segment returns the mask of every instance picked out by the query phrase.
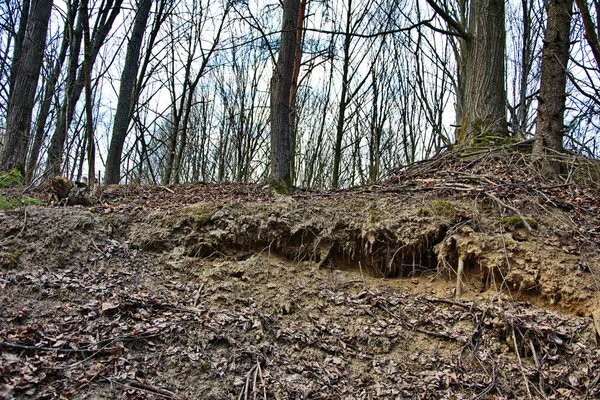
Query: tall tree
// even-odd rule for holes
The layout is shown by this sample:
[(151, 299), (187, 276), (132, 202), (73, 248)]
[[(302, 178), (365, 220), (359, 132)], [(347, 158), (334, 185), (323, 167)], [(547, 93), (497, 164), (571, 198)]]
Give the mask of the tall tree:
[(536, 131), (533, 152), (533, 158), (540, 161), (545, 172), (558, 172), (560, 165), (550, 161), (547, 152), (561, 152), (563, 148), (563, 138), (565, 130), (564, 121), (564, 115), (566, 100), (567, 65), (569, 58), (570, 34), (573, 0), (551, 0), (549, 4), (547, 24), (542, 55), (542, 67)]
[(28, 23), (31, 3), (30, 0), (23, 0), (19, 22), (18, 30), (14, 36), (13, 54), (11, 68), (11, 75), (9, 83), (9, 99), (14, 88), (15, 80), (15, 75), (17, 71), (17, 67), (19, 66), (23, 52), (23, 46), (25, 39), (26, 31)]
[[(48, 152), (47, 169), (55, 174), (60, 173), (65, 142), (67, 137), (67, 133), (73, 119), (76, 106), (84, 86), (84, 74), (83, 65), (78, 69), (79, 64), (78, 59), (81, 42), (82, 23), (80, 14), (74, 34), (76, 34), (72, 44), (67, 81), (67, 89), (59, 113), (56, 126), (50, 141)], [(102, 2), (101, 8), (98, 12), (91, 38), (92, 47), (90, 53), (89, 63), (92, 68), (96, 58), (104, 44), (113, 24), (120, 12), (123, 0), (107, 0)]]
[(505, 22), (505, 5), (504, 0), (472, 0), (469, 15), (469, 31), (470, 37), (467, 44), (466, 82), (463, 115), (461, 123), (461, 130), (458, 142), (469, 144), (481, 137), (500, 136), (506, 136), (508, 132), (506, 118), (505, 63), (505, 45), (506, 39)]
[(271, 110), (271, 166), (270, 177), (271, 183), (277, 187), (283, 187), (286, 192), (291, 186), (290, 162), (291, 158), (290, 111), (290, 97), (292, 89), (293, 80), (298, 18), (299, 0), (284, 0), (281, 37), (277, 63), (275, 67), (271, 81), (271, 97), (270, 102)]
[(95, 186), (95, 150), (92, 105), (92, 97), (91, 76), (92, 72), (91, 57), (91, 43), (89, 21), (88, 0), (83, 0), (81, 4), (81, 11), (83, 27), (84, 45), (84, 61), (83, 68), (85, 92), (85, 107), (86, 121), (85, 126), (87, 147), (88, 171), (88, 186), (92, 191)]
[(31, 121), (35, 95), (43, 59), (47, 32), (52, 6), (52, 0), (36, 0), (32, 1), (21, 58), (14, 67), (13, 71), (14, 85), (11, 93), (7, 115), (7, 141), (4, 147), (3, 154), (0, 164), (0, 169), (8, 170), (14, 168), (18, 169), (24, 174)]
[(461, 37), (465, 42), (459, 49), (467, 54), (458, 56), (464, 75), (464, 98), (459, 100), (459, 105), (462, 101), (461, 127), (458, 132), (457, 143), (467, 145), (492, 137), (503, 137), (508, 135), (506, 116), (505, 61), (506, 36), (505, 25), (505, 7), (504, 0), (471, 0), (469, 8), (468, 27), (458, 21), (445, 9), (432, 0), (426, 0), (436, 13), (446, 21), (451, 30), (451, 34)]
[(141, 0), (135, 17), (131, 35), (127, 48), (126, 56), (121, 78), (117, 108), (115, 113), (113, 129), (111, 141), (107, 157), (105, 180), (105, 184), (117, 184), (120, 180), (121, 157), (131, 117), (131, 111), (133, 107), (132, 100), (135, 97), (133, 91), (139, 67), (139, 60), (143, 37), (152, 4), (152, 0)]
[(70, 44), (71, 33), (75, 26), (75, 17), (78, 11), (79, 5), (79, 0), (71, 0), (66, 3), (67, 11), (64, 26), (64, 33), (59, 52), (48, 76), (36, 119), (35, 130), (26, 169), (26, 179), (29, 183), (32, 179), (37, 165), (45, 134), (47, 133), (47, 121), (49, 116), (53, 98), (56, 92), (56, 86), (63, 67)]

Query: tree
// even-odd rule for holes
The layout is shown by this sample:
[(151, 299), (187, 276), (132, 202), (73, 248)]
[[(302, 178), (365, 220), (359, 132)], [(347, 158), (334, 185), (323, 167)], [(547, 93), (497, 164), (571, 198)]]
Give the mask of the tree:
[(507, 136), (505, 74), (504, 66), (506, 41), (505, 20), (505, 7), (504, 0), (471, 0), (469, 10), (468, 27), (466, 28), (433, 0), (427, 0), (428, 4), (446, 21), (452, 31), (448, 33), (461, 37), (465, 42), (465, 46), (460, 46), (461, 51), (467, 52), (464, 57), (459, 57), (464, 66), (464, 99), (458, 99), (462, 104), (462, 117), (457, 139), (458, 144), (468, 145), (481, 141), (487, 141), (486, 138)]
[(557, 173), (560, 165), (551, 162), (548, 158), (548, 152), (563, 152), (563, 138), (565, 130), (564, 117), (566, 97), (567, 64), (569, 59), (570, 34), (573, 0), (551, 0), (548, 9), (548, 17), (542, 56), (542, 67), (536, 131), (533, 152), (533, 158), (541, 162), (544, 170), (550, 169)]
[(291, 158), (290, 111), (290, 98), (293, 80), (298, 18), (299, 0), (284, 0), (281, 37), (277, 63), (273, 72), (271, 83), (271, 162), (270, 179), (272, 184), (277, 187), (284, 187), (286, 192), (291, 186), (290, 162)]
[(26, 181), (30, 183), (37, 165), (45, 134), (47, 131), (47, 121), (49, 116), (53, 98), (56, 92), (56, 86), (65, 61), (70, 42), (66, 33), (75, 26), (74, 20), (79, 8), (79, 0), (74, 0), (66, 3), (67, 10), (64, 27), (65, 34), (62, 40), (59, 52), (48, 76), (35, 124), (35, 131), (27, 164), (26, 173)]
[(139, 5), (134, 21), (131, 36), (127, 48), (126, 56), (121, 78), (118, 101), (114, 119), (112, 136), (107, 158), (105, 177), (105, 184), (118, 184), (120, 180), (121, 157), (131, 117), (131, 112), (133, 105), (134, 94), (133, 92), (139, 66), (139, 59), (144, 33), (152, 4), (152, 0), (142, 0)]
[(493, 136), (507, 136), (505, 74), (504, 66), (505, 60), (505, 9), (504, 0), (472, 0), (469, 15), (469, 38), (467, 42), (467, 59), (465, 71), (466, 75), (464, 106), (458, 143), (469, 144), (481, 138)]
[(24, 173), (32, 114), (35, 95), (43, 59), (47, 32), (52, 6), (52, 0), (34, 0), (31, 4), (29, 19), (27, 23), (26, 33), (21, 57), (13, 67), (13, 75), (14, 83), (12, 87), (7, 115), (7, 139), (0, 164), (0, 169), (9, 170), (15, 168)]
[[(82, 64), (79, 70), (79, 63), (78, 59), (81, 45), (82, 23), (82, 17), (81, 12), (74, 30), (66, 82), (67, 89), (59, 113), (56, 127), (50, 141), (48, 152), (47, 169), (55, 174), (60, 174), (65, 142), (68, 130), (72, 122), (76, 106), (84, 86), (84, 70)], [(121, 10), (122, 0), (108, 0), (103, 2), (96, 19), (93, 32), (90, 39), (92, 44), (89, 59), (89, 68), (93, 67), (96, 58), (105, 42), (114, 22)]]

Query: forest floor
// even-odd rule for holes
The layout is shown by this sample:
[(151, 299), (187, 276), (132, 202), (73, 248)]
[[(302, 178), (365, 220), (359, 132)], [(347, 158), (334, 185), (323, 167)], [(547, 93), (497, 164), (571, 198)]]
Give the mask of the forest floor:
[[(242, 184), (153, 186), (111, 186), (103, 189), (98, 203), (92, 207), (32, 206), (0, 212), (0, 398), (153, 399), (424, 399), (599, 398), (600, 392), (600, 199), (598, 163), (574, 158), (563, 177), (552, 182), (537, 176), (523, 153), (506, 150), (482, 151), (463, 158), (451, 153), (394, 172), (377, 185), (326, 192), (299, 189), (293, 196), (272, 195), (259, 186)], [(1, 196), (17, 196), (23, 189), (2, 189)], [(459, 265), (463, 268), (461, 283), (456, 283)]]

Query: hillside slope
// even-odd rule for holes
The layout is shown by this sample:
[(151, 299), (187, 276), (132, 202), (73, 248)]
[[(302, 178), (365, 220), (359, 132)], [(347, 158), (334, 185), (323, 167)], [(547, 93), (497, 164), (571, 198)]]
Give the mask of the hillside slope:
[[(231, 398), (330, 399), (401, 398), (593, 398), (600, 395), (598, 336), (600, 332), (600, 204), (595, 163), (573, 162), (567, 180), (550, 182), (532, 174), (522, 154), (487, 151), (466, 158), (451, 154), (395, 172), (378, 185), (331, 192), (300, 190), (293, 196), (273, 196), (259, 186), (236, 184), (104, 188), (100, 203), (92, 207), (28, 207), (0, 213), (0, 398)], [(464, 269), (459, 284), (456, 273), (459, 265)]]

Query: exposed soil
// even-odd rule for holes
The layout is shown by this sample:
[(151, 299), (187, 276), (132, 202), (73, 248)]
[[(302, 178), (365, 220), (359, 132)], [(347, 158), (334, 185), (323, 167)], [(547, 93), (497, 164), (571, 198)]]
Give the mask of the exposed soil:
[[(324, 192), (300, 190), (292, 196), (277, 196), (256, 185), (231, 184), (140, 187), (120, 186), (104, 188), (99, 203), (91, 207), (33, 206), (0, 213), (0, 398), (313, 399), (428, 398), (595, 398), (600, 396), (600, 313), (600, 196), (594, 162), (574, 161), (566, 179), (550, 181), (534, 176), (521, 153), (488, 151), (465, 158), (453, 153), (393, 173), (380, 184), (348, 190)], [(456, 284), (459, 259), (464, 267), (461, 284)], [(2, 193), (14, 196), (16, 188)]]

